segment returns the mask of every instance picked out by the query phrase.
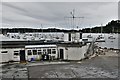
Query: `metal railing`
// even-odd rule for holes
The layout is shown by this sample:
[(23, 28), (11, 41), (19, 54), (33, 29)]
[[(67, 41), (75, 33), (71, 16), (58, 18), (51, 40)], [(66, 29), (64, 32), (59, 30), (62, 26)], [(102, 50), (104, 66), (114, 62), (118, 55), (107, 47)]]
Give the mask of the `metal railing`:
[(96, 39), (95, 38), (91, 41), (93, 42), (90, 42), (89, 46), (85, 54), (85, 58), (89, 58), (91, 56), (95, 53), (95, 45)]

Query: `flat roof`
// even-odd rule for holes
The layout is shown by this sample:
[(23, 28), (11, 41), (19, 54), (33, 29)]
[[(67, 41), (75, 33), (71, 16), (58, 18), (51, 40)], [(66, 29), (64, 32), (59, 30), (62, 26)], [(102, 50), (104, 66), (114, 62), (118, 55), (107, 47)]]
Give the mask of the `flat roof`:
[(57, 47), (57, 45), (28, 45), (24, 47), (27, 48), (39, 48), (52, 47)]
[[(37, 41), (3, 41), (0, 43), (2, 49), (3, 48), (26, 48), (24, 47), (30, 45), (34, 47), (34, 45), (38, 45), (35, 47), (39, 46), (39, 48), (41, 44), (42, 45), (46, 45), (46, 47), (52, 45), (60, 46), (71, 47), (75, 47), (79, 46), (77, 47), (82, 46), (82, 43), (80, 42), (76, 43), (68, 42), (55, 42), (49, 41), (51, 42)], [(41, 47), (42, 47), (43, 46), (41, 46)]]

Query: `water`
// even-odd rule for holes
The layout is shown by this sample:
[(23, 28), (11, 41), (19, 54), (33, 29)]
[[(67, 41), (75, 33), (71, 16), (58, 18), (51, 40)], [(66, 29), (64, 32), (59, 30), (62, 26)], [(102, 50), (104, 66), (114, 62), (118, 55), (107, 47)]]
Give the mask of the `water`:
[[(105, 42), (99, 42), (98, 45), (99, 46), (103, 48), (106, 48), (104, 47), (109, 48), (120, 49), (120, 34), (108, 34), (104, 33), (106, 34), (102, 34), (105, 38)], [(36, 40), (39, 40), (39, 37), (43, 36), (45, 39), (55, 39), (53, 37), (57, 37), (58, 35), (60, 39), (63, 40), (64, 38), (64, 33), (28, 33), (30, 34), (34, 34), (32, 35), (37, 34), (39, 34), (35, 36)], [(28, 39), (31, 39), (32, 36), (29, 36), (26, 32), (26, 34), (11, 33), (10, 32), (11, 37), (13, 35), (20, 36), (20, 39), (13, 38), (9, 38), (10, 36), (8, 37), (6, 37), (2, 35), (0, 35), (0, 42), (1, 40), (4, 41), (9, 41), (13, 40), (11, 41), (18, 40), (25, 40), (22, 38), (26, 35)], [(97, 37), (99, 37), (97, 36), (101, 34), (99, 33), (83, 33), (83, 38), (87, 38), (87, 35), (91, 34), (93, 37), (93, 38), (89, 38), (89, 40), (92, 40)], [(115, 39), (108, 39), (109, 35), (110, 37), (111, 35), (115, 37)], [(52, 37), (50, 36), (54, 36)]]
[[(106, 34), (102, 34), (104, 36), (105, 40), (105, 42), (100, 42), (96, 43), (99, 44), (97, 45), (103, 48), (106, 48), (104, 47), (109, 48), (120, 49), (120, 34), (108, 34), (104, 33)], [(93, 35), (93, 38), (90, 38), (88, 39), (91, 40), (94, 38), (98, 37), (99, 34), (100, 36), (100, 33), (91, 33), (92, 37)], [(88, 36), (90, 33), (83, 33), (83, 38), (87, 38), (87, 34)], [(108, 39), (109, 36), (114, 36), (116, 38), (114, 39)]]

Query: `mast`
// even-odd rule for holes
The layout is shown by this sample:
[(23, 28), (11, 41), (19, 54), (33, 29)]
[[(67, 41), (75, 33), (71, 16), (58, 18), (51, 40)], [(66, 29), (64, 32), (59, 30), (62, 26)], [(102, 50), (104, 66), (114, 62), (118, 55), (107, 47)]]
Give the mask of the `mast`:
[(75, 19), (80, 18), (85, 18), (83, 17), (76, 17), (75, 14), (75, 10), (74, 8), (72, 12), (70, 12), (70, 13), (72, 17), (64, 17), (67, 18), (71, 18), (72, 19), (71, 24), (72, 22), (73, 31), (76, 25), (75, 22), (76, 24)]
[(43, 39), (43, 25), (41, 24), (42, 36)]
[(114, 33), (114, 27), (112, 27), (112, 33)]
[(101, 23), (101, 34), (102, 36), (103, 27)]
[(91, 34), (91, 23), (90, 25), (90, 36)]
[(41, 23), (42, 34), (43, 32), (43, 28), (42, 30), (43, 27)]

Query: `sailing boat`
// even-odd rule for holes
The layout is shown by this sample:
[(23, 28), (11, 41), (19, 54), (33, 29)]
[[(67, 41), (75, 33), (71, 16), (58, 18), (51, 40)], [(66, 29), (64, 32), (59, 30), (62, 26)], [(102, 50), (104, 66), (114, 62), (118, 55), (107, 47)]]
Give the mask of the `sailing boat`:
[(112, 30), (112, 34), (107, 38), (110, 39), (116, 39), (114, 36), (114, 27), (112, 27), (113, 29)]
[(90, 30), (90, 34), (86, 37), (89, 38), (93, 38), (91, 35), (91, 27)]
[(98, 36), (96, 40), (96, 41), (101, 42), (105, 42), (105, 39), (102, 33), (103, 29), (102, 23), (101, 25), (101, 34), (99, 35)]
[(45, 39), (43, 35), (43, 25), (41, 23), (42, 32), (41, 36), (42, 35), (39, 39), (41, 40), (39, 41), (45, 41)]

